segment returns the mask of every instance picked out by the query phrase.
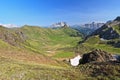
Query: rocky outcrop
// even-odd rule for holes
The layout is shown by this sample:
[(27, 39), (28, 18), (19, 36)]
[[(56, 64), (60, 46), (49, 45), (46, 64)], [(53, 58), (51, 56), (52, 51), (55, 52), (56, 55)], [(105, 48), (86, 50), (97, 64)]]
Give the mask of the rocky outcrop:
[(0, 26), (0, 39), (14, 46), (18, 46), (20, 43), (25, 41), (26, 39), (26, 37), (22, 31), (18, 30), (13, 30)]
[(81, 61), (82, 64), (94, 62), (105, 62), (115, 60), (115, 59), (111, 54), (101, 50), (95, 50), (91, 52), (83, 55), (83, 57)]
[(120, 38), (119, 32), (118, 34), (117, 31), (114, 30), (113, 27), (111, 27), (107, 25), (103, 25), (103, 26), (91, 34), (90, 36), (99, 35), (99, 37), (107, 40), (113, 39)]
[(113, 21), (120, 21), (120, 16), (119, 16)]

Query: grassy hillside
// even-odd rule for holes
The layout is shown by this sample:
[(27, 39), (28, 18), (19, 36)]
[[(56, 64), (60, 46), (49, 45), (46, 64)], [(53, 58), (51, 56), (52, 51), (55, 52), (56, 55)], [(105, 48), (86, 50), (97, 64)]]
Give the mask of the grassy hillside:
[[(104, 80), (112, 78), (113, 79), (119, 80), (119, 76), (115, 76), (120, 74), (118, 73), (119, 69), (119, 65), (113, 66), (112, 64), (109, 68), (104, 68), (105, 73), (111, 72), (111, 73), (107, 74), (112, 76), (104, 77), (104, 72), (102, 72), (103, 66), (95, 65), (91, 64), (79, 65), (79, 66), (75, 68), (70, 66), (70, 65), (63, 62), (64, 59), (68, 59), (74, 56), (75, 56), (75, 52), (78, 52), (82, 54), (90, 51), (96, 49), (101, 49), (112, 53), (119, 54), (120, 50), (119, 48), (116, 48), (111, 45), (107, 44), (110, 40), (100, 40), (102, 39), (98, 35), (92, 36), (86, 39), (83, 43), (79, 45), (80, 41), (82, 41), (82, 35), (77, 31), (73, 29), (67, 27), (63, 28), (55, 29), (44, 28), (32, 26), (24, 26), (21, 28), (9, 29), (2, 27), (1, 31), (0, 44), (0, 79), (5, 80), (42, 80), (40, 79), (47, 80), (97, 80), (102, 79)], [(95, 77), (91, 75), (97, 74), (97, 70), (101, 71), (100, 74), (96, 75)], [(119, 41), (119, 39), (113, 39), (113, 41)], [(113, 68), (114, 72), (112, 72), (109, 69), (110, 69)], [(11, 42), (14, 42), (14, 45), (11, 44)], [(114, 74), (113, 76), (110, 74)], [(78, 46), (77, 47), (77, 48), (74, 47)]]
[[(59, 64), (55, 59), (59, 60), (63, 60), (65, 58), (69, 58), (74, 56), (75, 55), (74, 50), (74, 48), (81, 39), (81, 37), (82, 35), (77, 31), (73, 29), (67, 27), (58, 29), (54, 29), (44, 28), (32, 26), (24, 26), (21, 28), (15, 28), (11, 29), (5, 28), (1, 26), (0, 28), (1, 32), (0, 41), (0, 55), (6, 57), (20, 60), (27, 61), (32, 61), (37, 63), (46, 64), (52, 64), (59, 65)], [(50, 62), (47, 62), (48, 61)]]
[(20, 29), (24, 32), (25, 35), (26, 33), (27, 38), (26, 43), (25, 41), (24, 46), (28, 49), (36, 52), (42, 54), (46, 54), (44, 55), (50, 56), (55, 58), (55, 57), (63, 54), (66, 56), (63, 56), (64, 58), (67, 57), (66, 58), (74, 56), (74, 53), (73, 46), (74, 48), (81, 39), (81, 35), (82, 36), (79, 32), (73, 29), (69, 28), (64, 28), (54, 29), (44, 28), (29, 26), (25, 26)]
[(0, 57), (0, 74), (1, 72), (0, 77), (0, 79), (3, 80), (54, 80), (52, 79), (57, 80), (64, 80), (62, 79), (69, 80), (75, 80), (84, 79), (83, 75), (84, 76), (85, 75), (80, 74), (80, 72), (75, 71), (75, 69), (61, 67), (48, 65), (45, 65), (33, 63), (29, 63), (15, 60), (7, 59), (9, 58)]
[(42, 80), (40, 79), (47, 80), (53, 80), (51, 79), (60, 80), (64, 79), (67, 80), (75, 80), (84, 79), (83, 75), (78, 71), (72, 68), (68, 65), (58, 60), (63, 60), (63, 59), (72, 57), (75, 55), (74, 50), (74, 48), (80, 40), (82, 40), (81, 36), (82, 36), (79, 32), (73, 29), (69, 28), (66, 27), (66, 28), (55, 29), (43, 28), (31, 26), (25, 26), (21, 28), (10, 29), (2, 27), (0, 27), (0, 65), (0, 79), (5, 80)]
[(28, 49), (38, 53), (47, 53), (51, 52), (51, 53), (55, 51), (66, 50), (71, 51), (69, 50), (73, 49), (72, 47), (76, 46), (77, 42), (79, 42), (81, 40), (81, 36), (82, 36), (79, 32), (73, 29), (67, 27), (63, 28), (55, 29), (44, 28), (32, 26), (27, 26), (27, 25), (20, 28), (15, 28), (11, 29), (5, 28), (1, 26), (0, 29), (1, 33), (0, 31), (0, 39), (11, 45), (19, 47), (23, 47), (21, 46), (28, 48)]
[[(85, 41), (85, 42), (79, 45), (78, 45), (76, 49), (82, 54), (83, 54), (96, 49), (100, 49), (108, 52), (116, 54), (120, 54), (120, 48), (117, 48), (111, 45), (107, 44), (107, 43), (112, 40), (109, 40), (104, 40), (104, 41), (99, 38), (99, 36), (93, 36), (89, 38)], [(116, 40), (117, 39), (111, 41), (117, 41), (118, 40)]]
[(113, 25), (113, 30), (115, 30), (120, 36), (120, 25), (115, 25), (114, 27)]

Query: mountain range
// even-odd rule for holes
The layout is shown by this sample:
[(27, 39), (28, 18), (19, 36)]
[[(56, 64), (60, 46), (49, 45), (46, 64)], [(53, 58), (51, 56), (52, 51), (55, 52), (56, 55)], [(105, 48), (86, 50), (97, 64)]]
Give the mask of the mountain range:
[(92, 22), (92, 23), (80, 25), (76, 25), (70, 26), (74, 29), (77, 29), (78, 30), (82, 33), (87, 36), (88, 35), (89, 35), (93, 32), (105, 24), (103, 23), (98, 23)]
[(65, 26), (70, 27), (77, 30), (82, 33), (86, 36), (91, 34), (93, 32), (105, 24), (103, 23), (97, 23), (93, 22), (88, 24), (78, 25), (69, 25), (65, 22), (60, 22), (53, 24), (49, 27), (54, 29), (58, 28), (65, 27)]
[[(120, 79), (120, 69), (119, 64), (120, 66), (120, 61), (109, 61), (114, 58), (112, 57), (118, 55), (117, 58), (120, 54), (120, 17), (118, 17), (112, 21), (110, 21), (106, 23), (95, 23), (87, 24), (83, 26), (80, 27), (68, 26), (68, 24), (64, 22), (57, 23), (48, 28), (44, 28), (39, 26), (35, 26), (25, 25), (21, 27), (17, 28), (7, 28), (1, 24), (0, 29), (0, 79), (5, 80), (37, 80), (42, 80), (40, 79), (47, 80), (102, 80), (111, 79), (115, 80)], [(75, 67), (71, 67), (70, 62), (71, 58), (73, 58), (79, 55), (81, 59), (79, 64)], [(90, 32), (88, 31), (91, 30)]]
[[(120, 52), (119, 48), (120, 46), (120, 36), (119, 32), (120, 32), (119, 26), (120, 28), (119, 24), (120, 26), (120, 20), (119, 22), (120, 17), (117, 17), (117, 18), (110, 22), (105, 23), (102, 27), (99, 28), (89, 35), (85, 37), (85, 39), (81, 42), (79, 43), (82, 43), (82, 45), (80, 44), (79, 48), (77, 49), (81, 49), (79, 51), (81, 50), (81, 54), (82, 53), (92, 50), (96, 49), (100, 49), (110, 52), (117, 54), (119, 54)], [(84, 47), (84, 49), (81, 48)]]

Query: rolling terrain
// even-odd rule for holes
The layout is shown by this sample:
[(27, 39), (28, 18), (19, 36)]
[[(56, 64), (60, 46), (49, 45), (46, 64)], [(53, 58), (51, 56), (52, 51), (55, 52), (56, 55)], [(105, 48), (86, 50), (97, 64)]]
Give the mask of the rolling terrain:
[(67, 27), (58, 29), (51, 29), (25, 25), (26, 26), (24, 26), (20, 28), (6, 28), (2, 26), (0, 26), (0, 68), (0, 79), (5, 80), (46, 80), (50, 80), (54, 79), (56, 80), (69, 79), (67, 80), (74, 79), (79, 79), (81, 75), (80, 72), (76, 72), (74, 68), (73, 70), (68, 64), (66, 64), (62, 61), (61, 60), (67, 59), (75, 56), (74, 48), (80, 40), (82, 40), (81, 35), (82, 37), (82, 34), (75, 30)]
[[(119, 80), (120, 78), (120, 72), (119, 62), (107, 62), (110, 57), (114, 54), (120, 55), (120, 31), (119, 27), (120, 21), (120, 17), (118, 17), (110, 23), (106, 23), (101, 27), (85, 38), (84, 37), (80, 32), (69, 27), (65, 26), (53, 29), (49, 28), (44, 28), (36, 26), (32, 26), (26, 25), (19, 28), (6, 28), (2, 26), (0, 26), (0, 74), (0, 79), (5, 80), (111, 80), (109, 79), (115, 80)], [(69, 62), (69, 59), (74, 57), (79, 54), (84, 56), (85, 57), (80, 60), (80, 64), (76, 67), (72, 67)], [(85, 53), (87, 53), (88, 57), (86, 60), (85, 56)], [(87, 63), (81, 63), (86, 61), (87, 59)], [(92, 62), (92, 60), (94, 61), (96, 60), (97, 62)]]

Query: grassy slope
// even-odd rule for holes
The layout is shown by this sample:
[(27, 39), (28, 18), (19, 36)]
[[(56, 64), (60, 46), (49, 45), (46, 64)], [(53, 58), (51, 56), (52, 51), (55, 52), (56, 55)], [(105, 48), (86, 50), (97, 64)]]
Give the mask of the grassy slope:
[(80, 74), (80, 72), (75, 70), (75, 69), (68, 68), (58, 67), (51, 66), (38, 64), (33, 63), (29, 63), (13, 60), (2, 57), (0, 57), (0, 79), (3, 80), (77, 80), (86, 78), (84, 77), (85, 75)]
[[(26, 26), (22, 28), (22, 30), (28, 37), (28, 39), (24, 46), (29, 49), (39, 53), (47, 55), (55, 58), (55, 57), (64, 58), (62, 57), (66, 58), (74, 56), (74, 53), (72, 49), (74, 49), (71, 47), (73, 47), (78, 44), (76, 43), (78, 42), (82, 39), (79, 37), (72, 37), (75, 36), (78, 34), (75, 30), (68, 28), (52, 29), (50, 29), (35, 27)], [(61, 55), (64, 54), (63, 56), (59, 56), (60, 55)]]
[(60, 65), (57, 61), (53, 60), (50, 58), (46, 56), (37, 54), (28, 50), (19, 48), (19, 47), (12, 46), (9, 44), (1, 40), (0, 41), (0, 57), (5, 57), (5, 58), (18, 60), (26, 62), (31, 62), (40, 64), (44, 64), (58, 66)]
[[(24, 30), (22, 31), (26, 34), (27, 40), (24, 44), (21, 44), (23, 47), (16, 47), (9, 44), (0, 39), (0, 79), (5, 80), (42, 80), (40, 79), (47, 80), (53, 80), (51, 79), (60, 80), (64, 79), (67, 80), (78, 80), (84, 78), (82, 74), (81, 75), (79, 71), (75, 71), (75, 69), (71, 68), (67, 65), (52, 58), (66, 58), (74, 56), (72, 49), (77, 43), (77, 42), (81, 40), (81, 38), (79, 37), (72, 37), (75, 32), (76, 34), (76, 31), (68, 28), (69, 29), (62, 29), (62, 28), (57, 30), (47, 29), (36, 27), (24, 27), (20, 29), (14, 29), (17, 30)], [(11, 29), (10, 33), (11, 31), (14, 35), (14, 31), (13, 29), (13, 33)], [(72, 35), (71, 33), (72, 31)]]
[[(75, 30), (74, 30), (70, 28), (51, 29), (42, 28), (38, 27), (29, 26), (25, 26), (19, 29), (9, 29), (2, 27), (0, 27), (1, 32), (2, 36), (1, 38), (4, 40), (4, 38), (5, 38), (4, 35), (6, 35), (8, 39), (5, 39), (5, 40), (8, 40), (8, 42), (5, 43), (5, 42), (1, 40), (0, 39), (1, 47), (0, 45), (1, 49), (1, 54), (3, 50), (4, 54), (5, 53), (26, 53), (26, 56), (30, 54), (27, 53), (31, 53), (33, 55), (34, 53), (38, 53), (40, 54), (34, 54), (36, 55), (42, 54), (40, 55), (45, 56), (47, 56), (45, 55), (55, 58), (67, 58), (72, 57), (76, 54), (74, 54), (73, 46), (74, 48), (81, 39), (81, 35), (80, 33)], [(6, 44), (9, 43), (9, 40), (12, 42), (14, 42), (14, 38), (15, 36), (15, 40), (17, 36), (15, 32), (17, 31), (21, 31), (20, 32), (22, 31), (24, 36), (28, 39), (23, 43), (19, 42), (20, 38), (19, 40), (19, 37), (17, 43), (22, 44), (20, 45), (26, 47), (21, 49), (21, 46), (20, 48), (11, 46), (12, 45)], [(10, 48), (9, 50), (5, 50), (6, 48)], [(17, 42), (13, 43), (16, 44), (16, 43)], [(8, 36), (9, 34), (10, 36)], [(79, 34), (80, 36), (78, 36)], [(10, 37), (10, 39), (8, 38)], [(5, 45), (5, 49), (4, 47)], [(27, 51), (26, 49), (27, 47)], [(18, 54), (14, 54), (16, 55)]]
[(114, 30), (118, 33), (120, 34), (120, 26), (116, 25), (117, 26), (113, 26), (113, 30)]
[(78, 52), (79, 50), (82, 54), (90, 51), (95, 49), (99, 49), (112, 53), (116, 54), (120, 54), (120, 48), (116, 48), (110, 45), (106, 44), (107, 41), (101, 41), (99, 37), (97, 36), (93, 36), (89, 38), (84, 42), (84, 43), (78, 46)]
[[(68, 58), (74, 56), (74, 52), (73, 47), (77, 45), (77, 41), (78, 42), (82, 39), (79, 37), (72, 37), (74, 33), (75, 35), (76, 33), (77, 32), (68, 28), (63, 28), (55, 30), (42, 28), (36, 27), (30, 27), (26, 26), (21, 29), (26, 35), (28, 40), (23, 44), (21, 45), (27, 47), (25, 48), (20, 48), (12, 46), (7, 43), (3, 42), (5, 41), (0, 40), (0, 79), (7, 80), (42, 80), (40, 79), (47, 80), (53, 80), (51, 79), (58, 80), (94, 80), (92, 79), (96, 80), (98, 78), (93, 78), (89, 77), (85, 74), (84, 73), (84, 65), (77, 69), (74, 69), (64, 64), (53, 59), (51, 58), (59, 59), (64, 58)], [(78, 50), (82, 53), (87, 52), (91, 50), (96, 48), (104, 50), (109, 52), (118, 53), (120, 52), (120, 49), (118, 48), (114, 48), (111, 46), (104, 44), (100, 44), (101, 42), (98, 36), (97, 36), (89, 38), (85, 43), (81, 44), (83, 45), (78, 46)], [(86, 69), (87, 68), (85, 64), (85, 69), (86, 70), (88, 74), (88, 70), (90, 69)], [(72, 31), (72, 35), (71, 33)]]
[(0, 47), (0, 79), (3, 80), (42, 80), (40, 79), (45, 80), (53, 80), (51, 79), (58, 80), (64, 80), (62, 79), (69, 80), (77, 80), (82, 79), (84, 78), (82, 74), (81, 75), (79, 71), (74, 71), (76, 70), (69, 67), (64, 67), (62, 66), (66, 64), (57, 63), (54, 61), (41, 55), (39, 54), (38, 54), (17, 48), (10, 45), (1, 40), (0, 39), (0, 43), (2, 47)]

